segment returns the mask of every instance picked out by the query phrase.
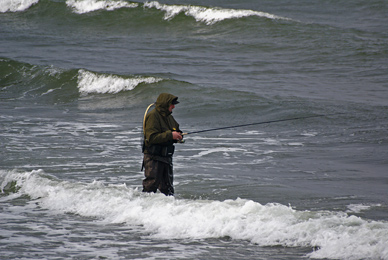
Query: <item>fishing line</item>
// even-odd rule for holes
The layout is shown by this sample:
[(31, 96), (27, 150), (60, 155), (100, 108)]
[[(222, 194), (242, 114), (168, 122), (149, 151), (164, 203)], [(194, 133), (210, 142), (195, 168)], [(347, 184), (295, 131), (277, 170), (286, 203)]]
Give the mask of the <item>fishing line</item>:
[(243, 127), (255, 125), (266, 124), (281, 122), (288, 121), (306, 119), (308, 118), (323, 117), (335, 115), (343, 114), (345, 113), (336, 113), (334, 114), (325, 114), (315, 115), (300, 117), (291, 118), (275, 120), (260, 122), (245, 124), (244, 124), (229, 126), (222, 127), (209, 129), (204, 130), (194, 131), (186, 133), (182, 133), (182, 135), (196, 134), (199, 133), (208, 132), (213, 131), (226, 129)]

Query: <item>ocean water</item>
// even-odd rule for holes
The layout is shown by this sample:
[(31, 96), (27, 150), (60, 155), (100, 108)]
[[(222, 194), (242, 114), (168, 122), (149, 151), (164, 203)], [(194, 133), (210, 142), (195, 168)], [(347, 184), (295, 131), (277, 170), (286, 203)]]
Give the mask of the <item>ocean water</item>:
[[(388, 0), (329, 1), (325, 0), (232, 1), (174, 0), (169, 1), (45, 0), (0, 0), (0, 259), (388, 259)], [(179, 96), (180, 103), (172, 113), (185, 133), (243, 124), (260, 123), (255, 125), (189, 134), (183, 144), (177, 144), (174, 159), (175, 197), (142, 193), (141, 150), (142, 120), (146, 108), (163, 91)]]

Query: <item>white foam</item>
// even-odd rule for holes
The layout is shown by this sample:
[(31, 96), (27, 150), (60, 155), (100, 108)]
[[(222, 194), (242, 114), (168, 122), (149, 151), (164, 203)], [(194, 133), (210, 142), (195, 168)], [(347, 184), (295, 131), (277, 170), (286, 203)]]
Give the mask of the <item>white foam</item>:
[(264, 12), (255, 11), (251, 10), (227, 9), (215, 7), (206, 7), (187, 5), (173, 5), (161, 4), (156, 1), (146, 2), (143, 7), (151, 8), (155, 8), (159, 10), (166, 12), (164, 18), (166, 20), (170, 20), (174, 18), (177, 14), (183, 13), (187, 16), (192, 16), (197, 22), (203, 22), (208, 25), (211, 25), (218, 22), (226, 19), (230, 19), (241, 18), (251, 16), (256, 16), (263, 17), (271, 19), (279, 19), (290, 20), (287, 18), (278, 16)]
[(230, 152), (245, 151), (245, 150), (237, 148), (214, 148), (212, 149), (207, 149), (198, 153), (199, 154), (195, 155), (191, 156), (194, 158), (202, 157), (213, 153), (217, 153), (221, 152), (222, 153), (226, 156), (230, 156), (229, 155)]
[(16, 179), (21, 188), (19, 193), (29, 195), (39, 206), (60, 214), (67, 212), (96, 218), (106, 223), (119, 223), (137, 228), (141, 228), (153, 238), (168, 239), (197, 239), (216, 238), (228, 236), (234, 239), (246, 240), (261, 246), (316, 247), (316, 250), (306, 256), (313, 258), (354, 259), (388, 259), (388, 222), (374, 221), (367, 220), (341, 212), (319, 211), (299, 211), (284, 205), (273, 203), (263, 205), (252, 200), (240, 199), (220, 201), (206, 200), (177, 199), (173, 197), (167, 197), (161, 194), (143, 194), (136, 189), (121, 185), (108, 185), (95, 181), (89, 184), (81, 183), (74, 183), (46, 177), (42, 171), (34, 171), (30, 173), (8, 173), (0, 170), (0, 180)]
[(265, 132), (261, 132), (256, 130), (251, 130), (249, 131), (250, 130), (240, 133), (235, 133), (238, 135), (263, 135), (264, 133)]
[(304, 144), (299, 142), (291, 142), (287, 144), (290, 146), (304, 146)]
[(41, 94), (41, 96), (47, 95), (48, 94), (56, 90), (54, 89), (49, 89), (49, 90)]
[(281, 145), (281, 142), (279, 140), (271, 138), (265, 138), (264, 137), (263, 142), (269, 145), (273, 145), (277, 146)]
[(348, 212), (359, 213), (363, 211), (366, 211), (373, 207), (378, 207), (382, 205), (380, 204), (372, 204), (368, 205), (362, 204), (351, 204), (346, 207), (349, 209)]
[(316, 132), (305, 132), (300, 134), (303, 136), (310, 137), (312, 137), (317, 136), (319, 134)]
[(40, 1), (38, 0), (1, 0), (0, 7), (0, 13), (11, 12), (25, 11), (33, 5), (38, 3)]
[(78, 75), (78, 88), (81, 93), (102, 93), (100, 94), (109, 93), (117, 93), (122, 91), (126, 91), (134, 89), (138, 85), (143, 83), (152, 84), (163, 80), (162, 78), (148, 77), (144, 77), (124, 78), (117, 76), (113, 75), (99, 74), (84, 70), (80, 69)]
[(73, 9), (74, 12), (80, 14), (91, 12), (98, 10), (105, 10), (112, 11), (116, 9), (123, 8), (134, 8), (138, 7), (138, 3), (131, 3), (124, 1), (119, 1), (97, 0), (67, 0), (66, 2), (67, 6), (68, 6)]

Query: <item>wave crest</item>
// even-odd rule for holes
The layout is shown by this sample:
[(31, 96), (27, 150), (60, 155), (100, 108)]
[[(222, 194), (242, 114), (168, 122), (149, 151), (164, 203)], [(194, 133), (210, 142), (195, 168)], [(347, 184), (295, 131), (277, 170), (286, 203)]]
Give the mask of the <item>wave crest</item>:
[(81, 93), (87, 93), (85, 94), (96, 93), (103, 94), (107, 93), (114, 94), (123, 91), (133, 90), (137, 86), (142, 83), (151, 84), (156, 83), (163, 80), (162, 78), (150, 77), (145, 77), (137, 76), (133, 78), (123, 78), (115, 75), (99, 74), (88, 71), (81, 69), (78, 74), (78, 88)]
[(138, 3), (131, 3), (124, 1), (118, 1), (98, 0), (67, 0), (66, 2), (67, 6), (68, 6), (73, 9), (75, 13), (81, 14), (99, 10), (105, 10), (112, 11), (116, 9), (125, 8), (134, 8), (138, 7)]
[(198, 22), (203, 22), (208, 25), (211, 25), (224, 20), (228, 19), (243, 18), (243, 17), (256, 16), (263, 17), (271, 19), (278, 19), (289, 20), (289, 18), (282, 17), (278, 16), (268, 13), (250, 10), (228, 9), (221, 8), (215, 7), (212, 8), (208, 7), (195, 6), (189, 5), (173, 5), (161, 4), (156, 1), (146, 2), (143, 6), (149, 8), (154, 8), (166, 12), (164, 19), (166, 20), (170, 20), (180, 13), (184, 13), (185, 15), (193, 17)]
[[(292, 19), (264, 12), (244, 9), (232, 9), (217, 7), (210, 7), (190, 5), (182, 5), (162, 4), (157, 1), (148, 1), (144, 3), (131, 2), (123, 0), (66, 0), (65, 5), (74, 13), (79, 14), (83, 14), (101, 10), (112, 11), (123, 8), (129, 8), (133, 9), (139, 7), (139, 11), (147, 8), (150, 9), (155, 9), (164, 13), (164, 20), (170, 20), (182, 13), (188, 17), (192, 17), (198, 22), (204, 23), (207, 25), (212, 25), (218, 22), (230, 19), (236, 19), (253, 16), (261, 17), (269, 19), (292, 20)], [(38, 4), (40, 0), (2, 0), (0, 7), (0, 13), (9, 12), (25, 11), (33, 5)]]
[(33, 5), (38, 3), (40, 1), (38, 0), (2, 0), (0, 6), (0, 13), (11, 12), (17, 12), (24, 11), (28, 9)]

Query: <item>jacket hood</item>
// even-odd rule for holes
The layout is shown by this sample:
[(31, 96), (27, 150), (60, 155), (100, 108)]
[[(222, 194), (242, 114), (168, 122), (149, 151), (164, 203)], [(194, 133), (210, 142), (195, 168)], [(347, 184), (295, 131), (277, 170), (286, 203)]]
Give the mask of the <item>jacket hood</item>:
[(164, 116), (170, 115), (172, 112), (169, 111), (169, 108), (173, 101), (178, 99), (178, 97), (168, 93), (161, 93), (157, 99), (155, 105), (156, 108), (158, 112), (162, 114)]

